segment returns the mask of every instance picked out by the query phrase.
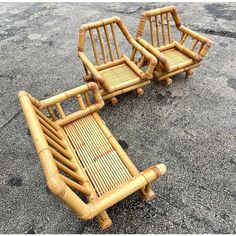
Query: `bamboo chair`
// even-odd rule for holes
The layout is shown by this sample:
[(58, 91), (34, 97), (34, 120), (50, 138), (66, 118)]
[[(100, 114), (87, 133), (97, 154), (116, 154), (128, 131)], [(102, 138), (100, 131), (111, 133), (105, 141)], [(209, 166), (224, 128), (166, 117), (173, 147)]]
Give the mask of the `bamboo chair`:
[[(172, 83), (171, 77), (177, 74), (185, 71), (186, 75), (185, 78), (193, 74), (192, 69), (199, 66), (201, 61), (208, 51), (212, 44), (211, 40), (189, 29), (182, 24), (175, 6), (169, 6), (144, 12), (141, 16), (136, 36), (136, 40), (151, 53), (155, 56), (158, 62), (154, 71), (154, 73), (159, 81), (163, 80), (164, 84), (168, 85)], [(171, 19), (173, 19), (178, 32), (181, 35), (180, 40), (173, 40), (172, 29)], [(148, 26), (144, 27), (146, 22), (148, 22)]]
[[(155, 195), (151, 188), (152, 181), (165, 174), (166, 170), (165, 165), (161, 164), (156, 165), (149, 168), (140, 173), (111, 133), (97, 112), (97, 111), (103, 107), (104, 103), (96, 83), (91, 82), (89, 83), (41, 101), (36, 99), (26, 92), (20, 92), (18, 96), (20, 104), (22, 108), (44, 172), (47, 184), (52, 193), (60, 199), (73, 210), (78, 217), (84, 220), (92, 219), (96, 216), (102, 229), (109, 227), (112, 223), (105, 210), (138, 190), (144, 198), (148, 200), (152, 199)], [(67, 115), (61, 104), (69, 99), (75, 99), (79, 104), (80, 110)], [(81, 200), (80, 196), (85, 196), (88, 200)], [(92, 103), (91, 93), (94, 98)]]
[[(110, 100), (114, 106), (117, 102), (116, 96), (136, 89), (137, 96), (141, 96), (143, 93), (142, 87), (150, 83), (152, 76), (153, 69), (155, 68), (157, 62), (156, 58), (136, 42), (132, 37), (119, 17), (113, 17), (92, 23), (82, 25), (79, 31), (78, 54), (83, 64), (85, 71), (85, 76), (83, 77), (85, 81), (90, 81), (92, 80), (98, 83), (103, 99), (110, 99)], [(126, 40), (133, 48), (130, 58), (125, 54), (121, 55), (121, 51), (118, 42), (116, 29), (118, 28), (121, 32)], [(93, 52), (95, 60), (94, 64), (88, 58), (85, 53), (85, 46), (86, 36), (89, 41), (89, 45)], [(138, 65), (134, 64), (135, 58), (139, 55), (142, 59)], [(145, 58), (147, 66), (145, 72), (141, 69), (144, 60)], [(105, 49), (107, 44), (108, 52)], [(109, 33), (112, 37), (112, 41), (109, 35)]]

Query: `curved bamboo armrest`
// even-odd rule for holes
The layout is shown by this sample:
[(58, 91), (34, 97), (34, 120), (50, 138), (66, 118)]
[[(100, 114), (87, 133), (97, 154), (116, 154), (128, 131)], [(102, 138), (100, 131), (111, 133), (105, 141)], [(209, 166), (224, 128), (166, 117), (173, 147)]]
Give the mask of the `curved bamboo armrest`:
[(101, 85), (105, 91), (109, 92), (113, 92), (112, 91), (109, 85), (108, 84), (108, 83), (102, 76), (92, 63), (87, 57), (84, 52), (82, 52), (78, 51), (78, 55), (87, 69), (90, 71), (93, 77), (93, 79)]
[(143, 38), (139, 37), (136, 38), (136, 39), (141, 45), (155, 56), (158, 60), (159, 61), (161, 62), (165, 70), (165, 71), (169, 72), (171, 70), (170, 67), (170, 66), (165, 55), (158, 50), (158, 49), (154, 47), (145, 40)]
[(178, 49), (185, 54), (191, 58), (196, 61), (200, 61), (204, 58), (201, 55), (196, 53), (192, 50), (191, 50), (183, 45), (176, 41), (173, 41), (174, 44), (177, 49)]
[(205, 56), (209, 49), (212, 45), (212, 41), (209, 39), (192, 30), (187, 27), (183, 26), (185, 25), (180, 25), (178, 28), (182, 33), (187, 35), (198, 41), (200, 41), (203, 45), (203, 46), (200, 51), (199, 54), (202, 58)]
[[(153, 75), (152, 74), (155, 67), (157, 63), (157, 59), (140, 44), (134, 39), (132, 38), (130, 38), (129, 41), (131, 45), (132, 45), (135, 50), (133, 50), (134, 55), (136, 50), (137, 51), (141, 53), (140, 54), (144, 57), (142, 58), (145, 59), (149, 62), (146, 71), (141, 74), (141, 78), (147, 80), (148, 80), (152, 79)], [(133, 55), (130, 57), (132, 58), (135, 56)]]

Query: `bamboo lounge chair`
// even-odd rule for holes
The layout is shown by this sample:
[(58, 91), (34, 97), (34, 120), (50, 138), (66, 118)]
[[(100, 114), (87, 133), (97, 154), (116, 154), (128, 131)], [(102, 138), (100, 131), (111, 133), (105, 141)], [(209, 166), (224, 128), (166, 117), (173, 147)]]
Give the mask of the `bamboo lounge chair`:
[[(172, 81), (171, 77), (181, 72), (186, 71), (186, 78), (192, 74), (192, 69), (199, 66), (201, 61), (206, 54), (212, 43), (210, 40), (184, 26), (181, 22), (175, 6), (169, 6), (144, 12), (141, 17), (136, 36), (136, 40), (144, 47), (155, 56), (158, 62), (154, 73), (159, 81), (163, 80), (164, 84), (171, 84)], [(177, 34), (181, 34), (180, 40), (173, 40), (171, 28), (171, 18), (173, 19), (177, 30)], [(178, 35), (175, 35), (176, 38)], [(148, 22), (148, 24), (144, 23)]]
[[(114, 106), (117, 102), (116, 96), (134, 90), (136, 91), (137, 96), (141, 96), (143, 93), (142, 87), (150, 83), (150, 79), (152, 79), (152, 72), (157, 62), (156, 58), (136, 42), (132, 37), (119, 17), (113, 17), (92, 23), (82, 25), (79, 31), (78, 54), (83, 64), (85, 71), (85, 76), (83, 77), (85, 81), (95, 81), (99, 85), (103, 99), (110, 99)], [(116, 30), (117, 28), (121, 30), (117, 33), (122, 33), (128, 43), (133, 49), (130, 57), (126, 56), (126, 54), (121, 54), (121, 52), (117, 38), (117, 34)], [(90, 42), (89, 43), (87, 52), (93, 51), (94, 57), (94, 63), (90, 61), (85, 53), (86, 49), (85, 45), (86, 37)], [(147, 62), (147, 67), (145, 71), (141, 70), (141, 68), (145, 58)], [(140, 56), (142, 59), (139, 64), (135, 65), (135, 58)], [(112, 37), (112, 41), (109, 35), (109, 33)], [(124, 44), (125, 40), (120, 42)], [(104, 49), (107, 48), (108, 52)]]
[[(18, 96), (20, 104), (22, 108), (44, 172), (47, 184), (52, 193), (59, 198), (74, 211), (77, 216), (84, 220), (92, 219), (96, 216), (102, 229), (109, 227), (112, 223), (105, 210), (138, 190), (144, 198), (148, 200), (152, 199), (155, 195), (151, 188), (151, 182), (165, 174), (166, 170), (165, 165), (161, 164), (156, 165), (149, 168), (140, 173), (114, 137), (98, 114), (97, 111), (103, 107), (104, 103), (96, 83), (91, 82), (84, 85), (65, 92), (41, 101), (36, 99), (26, 92), (20, 92)], [(80, 107), (80, 110), (67, 115), (63, 109), (61, 103), (71, 99), (76, 99)], [(87, 201), (81, 200), (80, 195), (87, 196)]]

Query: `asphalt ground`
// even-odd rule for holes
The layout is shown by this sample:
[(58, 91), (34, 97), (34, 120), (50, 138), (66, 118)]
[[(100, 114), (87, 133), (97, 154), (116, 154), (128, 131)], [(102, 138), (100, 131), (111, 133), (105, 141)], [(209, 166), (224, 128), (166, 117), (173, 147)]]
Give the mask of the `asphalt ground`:
[[(200, 67), (194, 70), (194, 75), (186, 81), (183, 74), (174, 77), (174, 83), (167, 88), (154, 80), (145, 89), (144, 95), (138, 99), (133, 92), (118, 97), (119, 103), (113, 108), (108, 102), (100, 113), (109, 128), (121, 143), (131, 158), (140, 170), (161, 162), (168, 166), (168, 174), (154, 183), (153, 188), (157, 194), (156, 198), (150, 202), (143, 201), (136, 193), (109, 209), (108, 212), (114, 224), (104, 232), (100, 230), (96, 220), (81, 221), (62, 203), (49, 192), (23, 115), (17, 100), (17, 93), (22, 90), (29, 92), (39, 100), (75, 87), (82, 84), (83, 67), (76, 55), (78, 29), (81, 24), (116, 15), (122, 18), (130, 32), (135, 35), (139, 17), (143, 11), (166, 5), (158, 3), (0, 3), (0, 77), (1, 85), (0, 96), (0, 168), (0, 233), (236, 233), (236, 162), (235, 101), (236, 79), (235, 75), (236, 63), (235, 59), (236, 51), (236, 3), (180, 3), (176, 4), (185, 25), (213, 40), (213, 45)], [(87, 55), (92, 56), (91, 50)]]

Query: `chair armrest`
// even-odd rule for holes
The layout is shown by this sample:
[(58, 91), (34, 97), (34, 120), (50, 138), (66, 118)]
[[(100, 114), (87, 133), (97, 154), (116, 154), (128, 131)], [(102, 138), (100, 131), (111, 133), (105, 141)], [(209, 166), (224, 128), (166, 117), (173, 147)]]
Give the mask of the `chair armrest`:
[(196, 53), (183, 45), (178, 42), (174, 41), (173, 41), (175, 45), (176, 48), (181, 51), (185, 54), (193, 59), (193, 60), (198, 61), (200, 61), (204, 58), (201, 55)]
[(100, 84), (104, 90), (108, 92), (112, 92), (110, 87), (107, 82), (102, 76), (99, 72), (87, 57), (84, 52), (82, 52), (78, 51), (78, 55), (80, 58), (85, 67), (90, 71), (92, 75), (94, 80)]
[(199, 55), (203, 58), (211, 47), (212, 46), (212, 42), (211, 40), (188, 28), (182, 25), (178, 28), (178, 29), (185, 34), (201, 42), (203, 46), (201, 49), (201, 52), (200, 50)]
[(138, 42), (153, 55), (157, 58), (157, 60), (161, 62), (166, 72), (169, 72), (170, 70), (170, 66), (165, 55), (158, 50), (158, 49), (154, 47), (145, 40), (143, 38), (139, 37), (136, 38), (137, 42)]
[[(143, 55), (148, 62), (149, 60), (148, 66), (145, 72), (141, 75), (142, 79), (146, 79), (147, 80), (152, 79), (153, 75), (152, 74), (155, 67), (157, 63), (157, 59), (149, 52), (135, 40), (132, 37), (129, 41), (130, 43), (136, 51), (139, 51), (141, 55)], [(132, 57), (135, 55), (130, 56)]]

